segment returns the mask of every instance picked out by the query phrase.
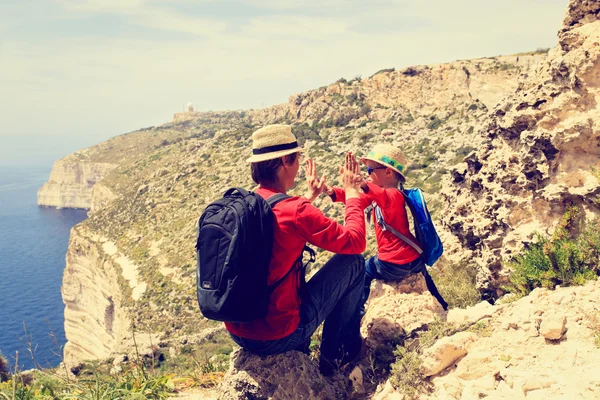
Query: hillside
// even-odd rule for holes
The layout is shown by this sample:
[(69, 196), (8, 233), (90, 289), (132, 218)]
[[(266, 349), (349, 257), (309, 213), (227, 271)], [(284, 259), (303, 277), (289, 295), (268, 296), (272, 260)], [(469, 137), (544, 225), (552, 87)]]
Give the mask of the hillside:
[[(91, 165), (111, 166), (96, 183), (67, 181), (54, 183), (56, 188), (73, 185), (90, 197), (91, 216), (72, 231), (63, 286), (66, 309), (67, 359), (72, 360), (109, 356), (129, 334), (133, 323), (141, 330), (154, 332), (162, 341), (175, 342), (177, 337), (196, 334), (211, 323), (203, 320), (198, 312), (195, 296), (195, 245), (196, 222), (204, 207), (231, 186), (253, 187), (244, 160), (249, 153), (251, 132), (265, 123), (291, 123), (308, 156), (315, 158), (321, 170), (335, 183), (337, 167), (344, 152), (352, 150), (360, 155), (376, 142), (391, 142), (401, 147), (414, 164), (408, 173), (409, 183), (426, 188), (433, 211), (438, 209), (442, 178), (483, 140), (477, 132), (491, 107), (516, 88), (518, 75), (529, 73), (535, 64), (547, 56), (541, 51), (536, 53), (464, 61), (432, 66), (416, 66), (397, 71), (383, 70), (366, 79), (340, 80), (328, 86), (290, 97), (289, 103), (262, 110), (232, 112), (176, 114), (173, 122), (123, 135), (71, 155), (57, 163), (83, 169)], [(321, 198), (317, 203), (329, 216), (341, 218), (343, 209)], [(85, 326), (77, 323), (83, 315), (96, 322)], [(303, 193), (302, 175), (295, 193)], [(321, 254), (317, 267), (328, 255)]]

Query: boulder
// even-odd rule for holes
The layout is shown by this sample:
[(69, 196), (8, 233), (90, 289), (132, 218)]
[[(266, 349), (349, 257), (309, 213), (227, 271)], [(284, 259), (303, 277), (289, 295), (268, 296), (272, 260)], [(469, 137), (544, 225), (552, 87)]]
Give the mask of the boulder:
[(224, 400), (241, 399), (336, 399), (344, 397), (346, 392), (345, 383), (323, 377), (320, 373), (317, 363), (307, 355), (296, 351), (292, 351), (277, 355), (261, 357), (239, 349), (232, 353), (230, 367), (223, 380), (217, 390), (218, 398)]
[(458, 360), (467, 354), (471, 344), (477, 340), (477, 335), (470, 332), (460, 332), (451, 336), (440, 339), (434, 345), (423, 352), (422, 359), (423, 364), (421, 372), (426, 376), (434, 376), (450, 366), (455, 364)]
[(365, 315), (362, 322), (361, 332), (370, 348), (375, 348), (392, 341), (397, 341), (401, 337), (423, 326), (433, 322), (444, 314), (444, 310), (434, 297), (427, 290), (425, 281), (421, 274), (410, 277), (398, 283), (392, 282), (374, 281), (372, 288)]
[(566, 317), (563, 315), (549, 315), (544, 317), (540, 325), (540, 334), (545, 338), (549, 340), (560, 340), (566, 331)]

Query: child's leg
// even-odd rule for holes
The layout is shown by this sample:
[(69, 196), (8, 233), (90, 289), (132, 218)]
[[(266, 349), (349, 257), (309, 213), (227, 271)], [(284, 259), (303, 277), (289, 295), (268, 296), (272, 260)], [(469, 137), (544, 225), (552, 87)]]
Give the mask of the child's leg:
[(382, 278), (378, 275), (376, 266), (377, 256), (370, 257), (365, 263), (365, 275), (364, 288), (362, 297), (361, 302), (361, 315), (365, 315), (365, 305), (369, 297), (370, 293), (370, 287), (373, 279)]

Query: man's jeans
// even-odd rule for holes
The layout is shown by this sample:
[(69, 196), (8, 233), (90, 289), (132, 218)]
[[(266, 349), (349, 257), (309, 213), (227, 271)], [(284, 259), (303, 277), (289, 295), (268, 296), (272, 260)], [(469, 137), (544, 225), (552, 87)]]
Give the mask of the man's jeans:
[(364, 284), (364, 258), (360, 255), (342, 255), (336, 254), (303, 286), (301, 293), (300, 322), (296, 330), (288, 336), (277, 340), (263, 341), (247, 339), (231, 334), (234, 341), (243, 348), (253, 353), (264, 355), (278, 354), (291, 350), (296, 350), (308, 353), (311, 337), (318, 327), (324, 322), (321, 346), (321, 358), (329, 362), (334, 362), (341, 360), (343, 356), (356, 351), (362, 344), (359, 330), (361, 317), (360, 312), (361, 300)]

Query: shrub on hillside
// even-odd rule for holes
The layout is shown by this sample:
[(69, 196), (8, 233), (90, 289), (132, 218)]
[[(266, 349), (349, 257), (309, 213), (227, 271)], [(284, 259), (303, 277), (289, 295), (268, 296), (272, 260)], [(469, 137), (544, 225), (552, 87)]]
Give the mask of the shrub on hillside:
[(504, 289), (521, 296), (527, 295), (536, 287), (553, 288), (557, 285), (579, 285), (588, 280), (596, 279), (600, 273), (600, 217), (586, 224), (584, 220), (583, 212), (578, 207), (571, 207), (567, 211), (552, 236), (546, 236), (539, 233), (534, 234), (536, 241), (506, 264), (512, 271), (510, 278), (510, 283)]
[(426, 392), (431, 384), (426, 381), (424, 375), (420, 372), (422, 365), (420, 355), (415, 351), (411, 351), (402, 346), (398, 346), (394, 354), (398, 357), (391, 367), (391, 384), (409, 399), (417, 398), (420, 394)]
[(319, 134), (318, 124), (309, 125), (306, 122), (301, 124), (292, 126), (292, 131), (296, 137), (300, 145), (302, 145), (308, 140), (313, 140), (318, 141), (322, 140)]
[(431, 274), (440, 292), (448, 304), (450, 308), (465, 308), (476, 304), (481, 300), (481, 296), (476, 286), (476, 276), (477, 268), (475, 264), (464, 261), (460, 263), (447, 263), (441, 268), (432, 268)]
[(4, 356), (0, 353), (0, 382), (1, 382), (7, 379), (10, 374), (10, 367), (8, 362)]
[(387, 69), (382, 69), (376, 72), (369, 77), (372, 78), (377, 75), (381, 73), (387, 73), (394, 72), (395, 70), (395, 68), (385, 68)]

